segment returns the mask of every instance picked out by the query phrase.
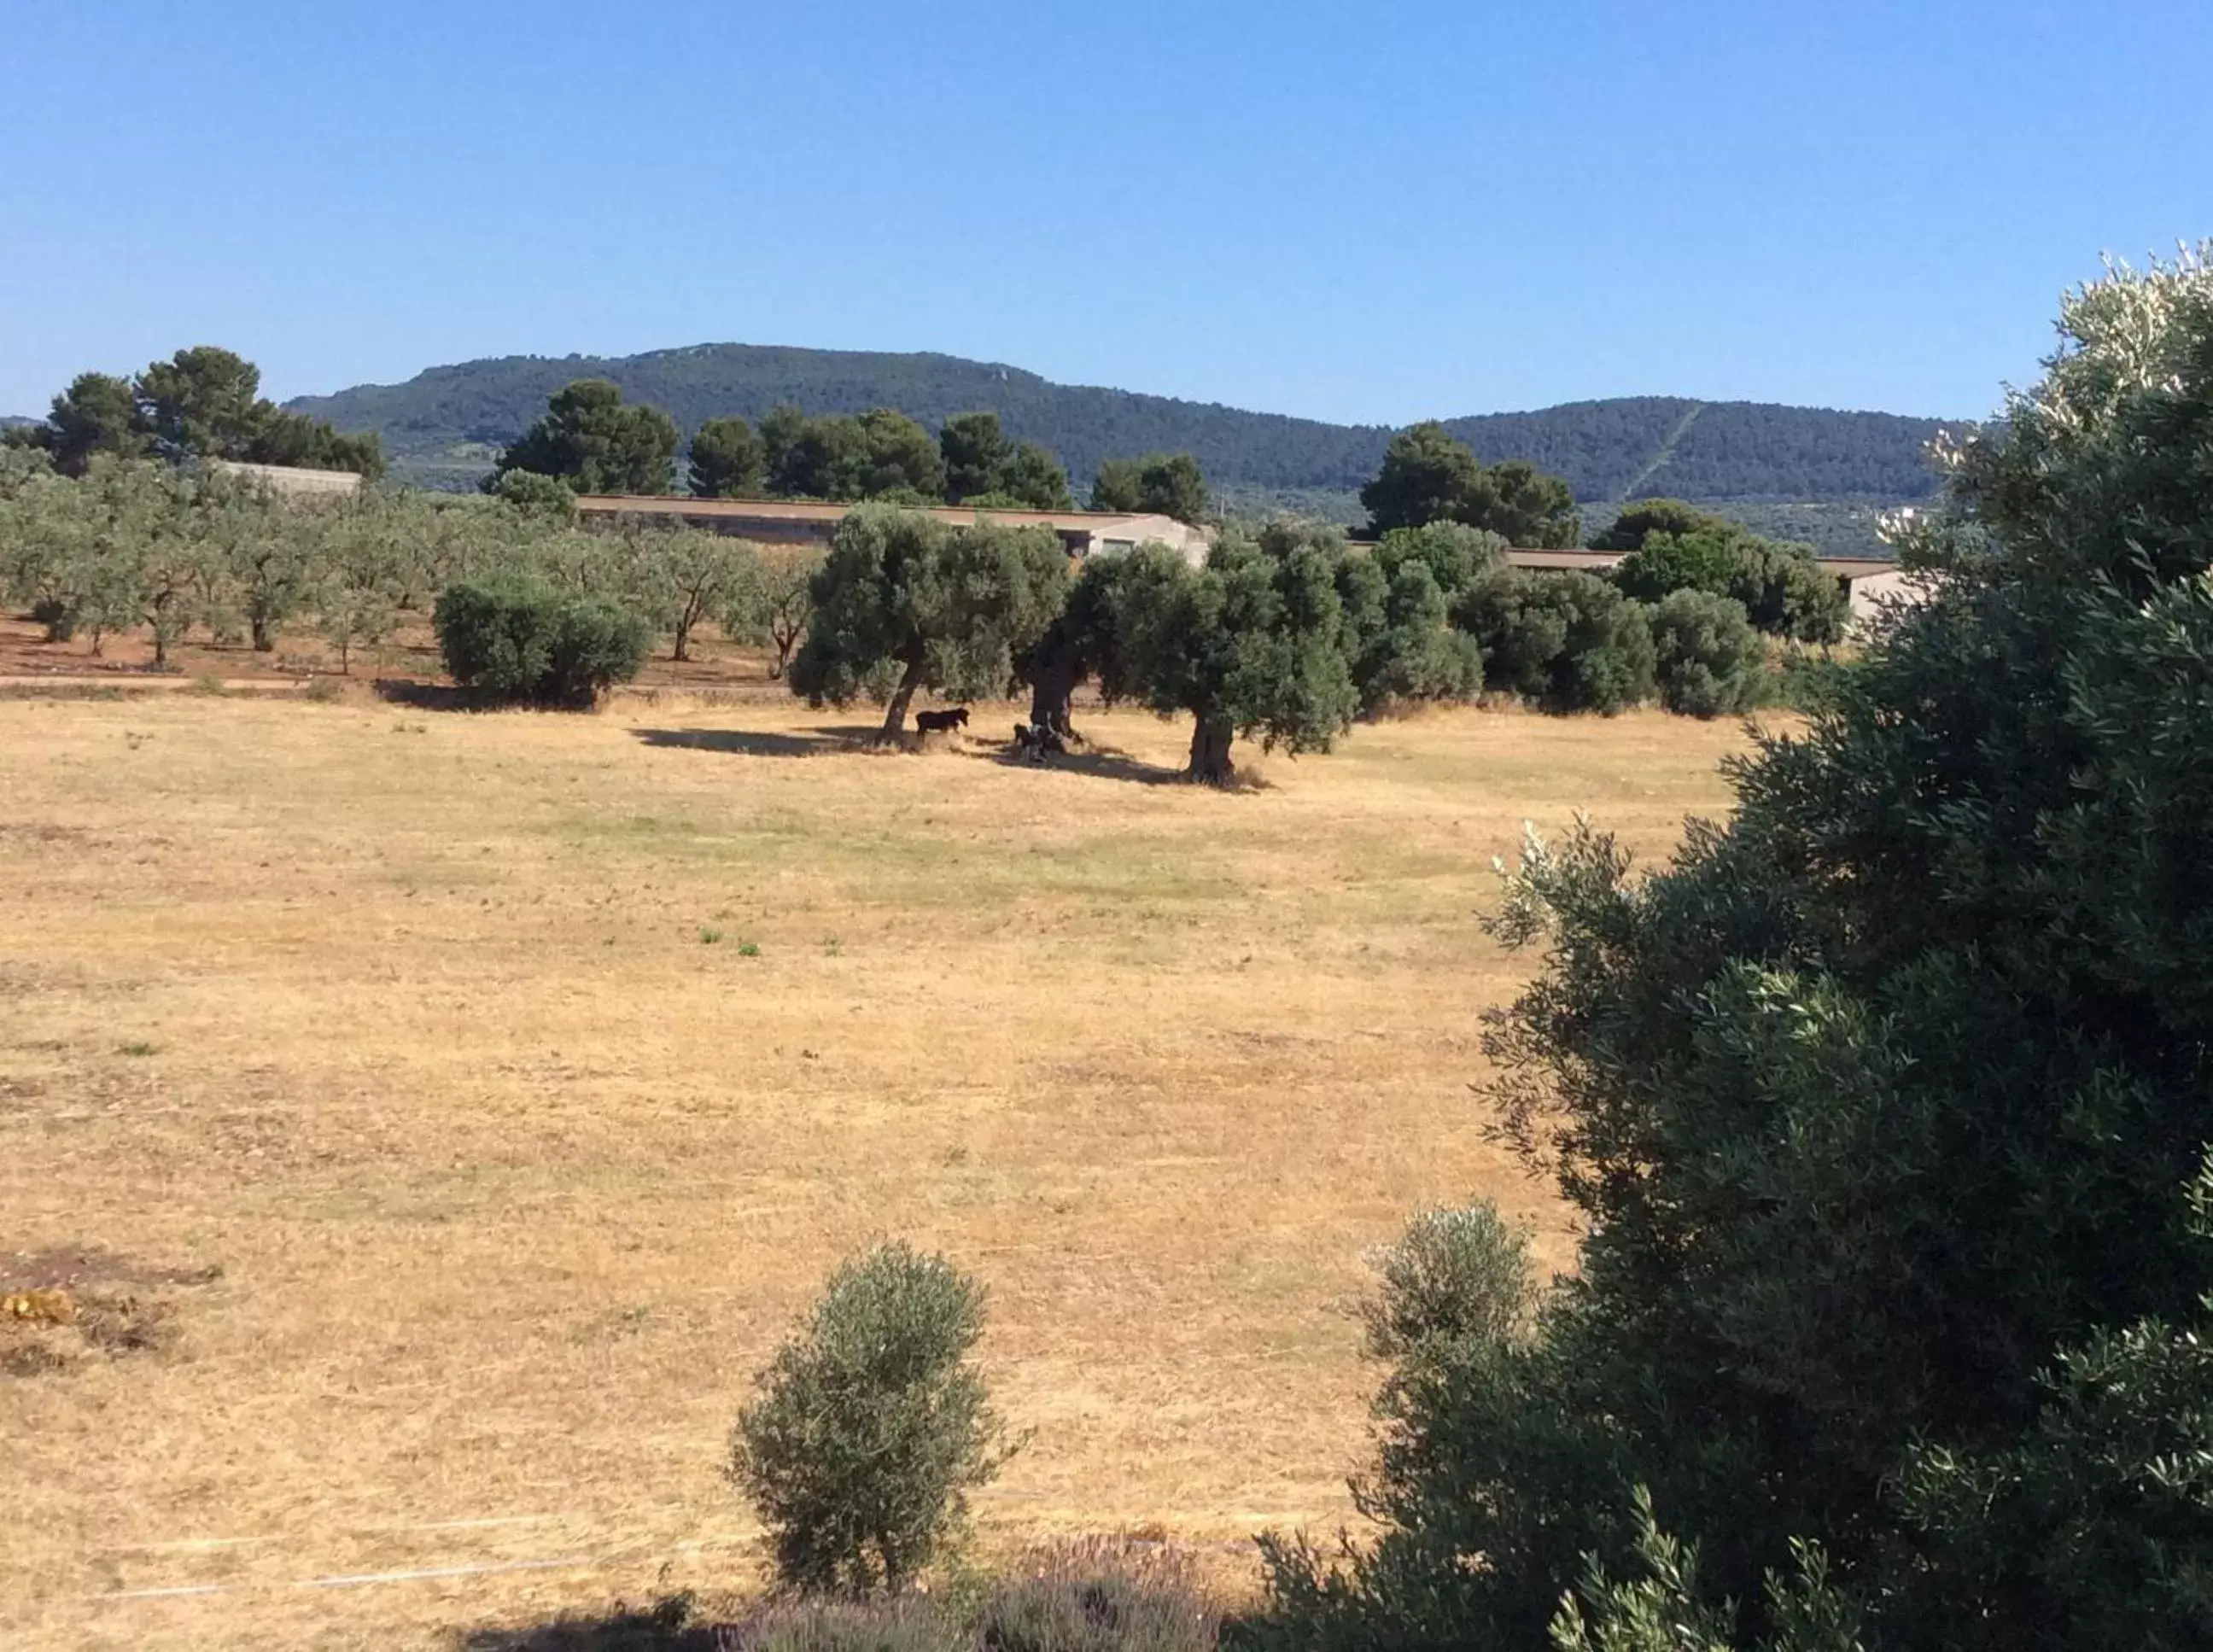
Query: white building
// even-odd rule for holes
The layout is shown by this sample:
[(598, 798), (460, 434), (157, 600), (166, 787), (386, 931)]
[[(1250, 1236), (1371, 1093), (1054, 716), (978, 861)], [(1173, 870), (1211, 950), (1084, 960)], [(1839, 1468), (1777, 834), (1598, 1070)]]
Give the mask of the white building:
[[(680, 496), (589, 496), (576, 501), (580, 521), (604, 525), (621, 517), (676, 520), (693, 527), (773, 545), (825, 546), (853, 505), (846, 503), (752, 499), (705, 499)], [(1081, 511), (1042, 511), (966, 507), (915, 508), (948, 525), (972, 526), (980, 521), (1010, 527), (1044, 526), (1056, 532), (1073, 558), (1128, 551), (1143, 543), (1157, 542), (1171, 546), (1195, 564), (1203, 561), (1210, 540), (1206, 531), (1162, 515)]]

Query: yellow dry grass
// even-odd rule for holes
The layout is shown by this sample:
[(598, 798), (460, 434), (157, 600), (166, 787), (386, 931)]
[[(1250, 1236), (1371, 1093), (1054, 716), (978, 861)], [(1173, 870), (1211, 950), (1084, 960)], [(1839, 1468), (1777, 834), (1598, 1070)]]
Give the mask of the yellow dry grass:
[[(1154, 1524), (1239, 1563), (1256, 1527), (1341, 1521), (1371, 1384), (1344, 1302), (1363, 1283), (1362, 1256), (1420, 1204), (1486, 1192), (1538, 1225), (1547, 1263), (1569, 1254), (1559, 1214), (1484, 1135), (1478, 1015), (1527, 974), (1476, 928), (1525, 818), (1554, 828), (1586, 809), (1650, 855), (1727, 799), (1714, 767), (1740, 733), (1648, 713), (1606, 722), (1466, 712), (1360, 729), (1331, 758), (1263, 760), (1268, 789), (1228, 796), (1146, 782), (1180, 760), (1185, 729), (1131, 713), (1089, 720), (1129, 759), (1087, 771), (1005, 765), (989, 746), (918, 758), (840, 750), (842, 720), (781, 704), (697, 710), (623, 700), (598, 716), (471, 715), (174, 697), (154, 702), (0, 701), (0, 1113), (7, 1145), (0, 1255), (92, 1246), (179, 1278), (223, 1270), (168, 1302), (172, 1346), (0, 1381), (0, 1641), (36, 1647), (444, 1645), (469, 1627), (756, 1576), (753, 1524), (718, 1472), (747, 1380), (841, 1252), (881, 1234), (948, 1250), (993, 1291), (985, 1356), (1003, 1411), (1034, 1438), (978, 1509), (985, 1544)], [(310, 1588), (311, 1579), (515, 1564), (442, 1576)]]

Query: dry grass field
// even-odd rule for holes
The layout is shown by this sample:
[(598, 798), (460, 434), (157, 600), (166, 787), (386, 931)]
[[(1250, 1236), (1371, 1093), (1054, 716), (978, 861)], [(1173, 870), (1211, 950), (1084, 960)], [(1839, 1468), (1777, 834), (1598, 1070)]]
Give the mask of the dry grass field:
[(0, 1288), (70, 1275), (93, 1311), (75, 1325), (0, 1332), (0, 1643), (44, 1648), (449, 1646), (489, 1625), (758, 1577), (754, 1528), (718, 1471), (747, 1381), (841, 1252), (883, 1234), (942, 1247), (989, 1281), (993, 1315), (984, 1352), (1003, 1411), (1032, 1441), (978, 1509), (986, 1550), (1056, 1533), (1155, 1527), (1246, 1568), (1255, 1528), (1343, 1520), (1372, 1382), (1344, 1304), (1363, 1283), (1362, 1256), (1420, 1204), (1487, 1192), (1537, 1225), (1548, 1263), (1568, 1255), (1560, 1216), (1485, 1137), (1478, 1016), (1527, 974), (1477, 930), (1525, 818), (1555, 828), (1587, 809), (1649, 856), (1727, 799), (1714, 768), (1741, 734), (1648, 712), (1607, 722), (1468, 712), (1360, 729), (1331, 758), (1260, 759), (1265, 788), (1222, 796), (1157, 783), (1180, 761), (1187, 731), (1134, 713), (1088, 720), (1125, 757), (1046, 771), (1007, 764), (989, 741), (929, 756), (869, 755), (843, 743), (866, 718), (620, 698), (598, 716), (485, 715), (168, 695), (154, 701), (0, 700)]

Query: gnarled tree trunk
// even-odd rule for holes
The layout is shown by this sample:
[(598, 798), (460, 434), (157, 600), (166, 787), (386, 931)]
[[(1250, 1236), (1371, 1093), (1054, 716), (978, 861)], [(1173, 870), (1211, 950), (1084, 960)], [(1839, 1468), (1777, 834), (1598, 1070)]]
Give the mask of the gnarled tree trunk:
[(919, 656), (909, 661), (899, 685), (887, 705), (886, 716), (880, 737), (887, 741), (902, 736), (910, 702), (921, 686), (925, 663)]
[(1228, 785), (1235, 777), (1230, 752), (1235, 729), (1230, 723), (1211, 720), (1202, 714), (1195, 722), (1186, 777), (1196, 783), (1215, 785)]
[(1030, 722), (1033, 727), (1049, 729), (1065, 741), (1078, 741), (1070, 723), (1070, 703), (1073, 692), (1082, 674), (1080, 651), (1071, 643), (1050, 632), (1041, 643), (1033, 668)]

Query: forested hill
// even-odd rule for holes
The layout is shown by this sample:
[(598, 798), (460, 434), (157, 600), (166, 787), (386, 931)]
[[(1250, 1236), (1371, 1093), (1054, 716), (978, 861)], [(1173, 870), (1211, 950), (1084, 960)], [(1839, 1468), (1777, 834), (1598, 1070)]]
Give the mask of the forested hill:
[[(689, 432), (713, 415), (758, 417), (783, 400), (821, 414), (894, 406), (932, 426), (956, 411), (994, 411), (1015, 437), (1038, 441), (1057, 452), (1081, 485), (1104, 458), (1163, 450), (1194, 453), (1210, 481), (1233, 494), (1346, 494), (1375, 472), (1392, 433), (1387, 427), (1341, 425), (1111, 389), (1059, 385), (1019, 369), (946, 357), (712, 344), (624, 357), (503, 357), (430, 369), (401, 385), (364, 386), (288, 405), (348, 431), (378, 431), (399, 476), (453, 486), (472, 484), (563, 384), (580, 377), (609, 378), (630, 398), (663, 407)], [(1519, 457), (1567, 479), (1585, 502), (1661, 493), (1700, 500), (1905, 503), (1928, 497), (1935, 485), (1920, 456), (1937, 423), (1890, 415), (1663, 398), (1637, 398), (1572, 404), (1538, 411), (1452, 418), (1448, 425), (1487, 462)]]

